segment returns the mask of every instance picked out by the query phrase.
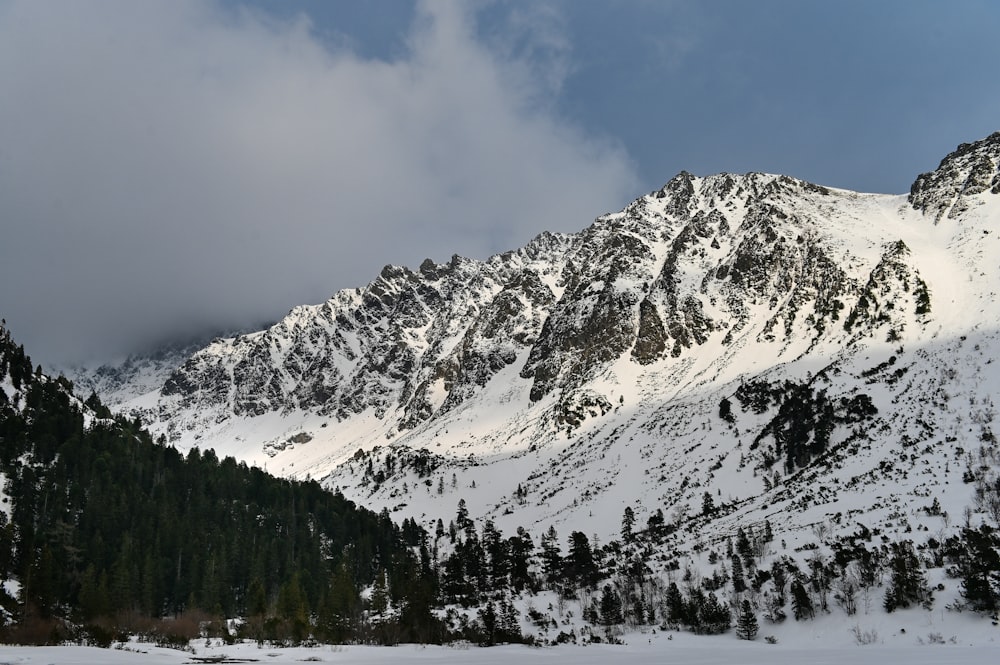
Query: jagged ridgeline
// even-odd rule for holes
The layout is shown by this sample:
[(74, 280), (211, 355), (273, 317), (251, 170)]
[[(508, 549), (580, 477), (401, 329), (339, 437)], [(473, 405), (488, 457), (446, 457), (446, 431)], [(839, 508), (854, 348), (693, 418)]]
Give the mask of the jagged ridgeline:
[[(182, 360), (156, 387), (155, 408), (147, 398), (131, 406), (181, 446), (236, 422), (271, 414), (309, 414), (332, 425), (373, 415), (387, 440), (427, 438), (427, 431), (447, 422), (501, 382), (525, 393), (511, 398), (538, 419), (535, 438), (549, 440), (554, 430), (575, 431), (590, 413), (603, 417), (614, 409), (608, 383), (628, 374), (638, 376), (635, 386), (623, 386), (622, 392), (642, 392), (653, 381), (667, 394), (690, 390), (690, 385), (721, 385), (808, 357), (825, 367), (842, 351), (875, 341), (922, 343), (932, 312), (932, 290), (919, 268), (938, 261), (938, 251), (960, 251), (968, 240), (928, 248), (922, 228), (943, 217), (970, 217), (985, 192), (1000, 191), (995, 175), (1000, 133), (950, 155), (935, 172), (918, 177), (908, 199), (835, 190), (785, 176), (756, 173), (697, 177), (683, 171), (661, 188), (574, 234), (542, 233), (524, 247), (480, 261), (457, 257), (440, 265), (429, 259), (415, 269), (387, 265), (367, 287), (340, 291), (324, 304), (297, 307), (270, 329), (217, 340)], [(297, 461), (296, 471), (325, 475), (366, 440), (359, 436), (335, 453)], [(119, 402), (137, 397), (125, 387)]]
[[(34, 642), (65, 638), (82, 625), (94, 636), (104, 630), (158, 630), (184, 641), (198, 634), (198, 624), (211, 618), (242, 616), (260, 639), (301, 639), (310, 634), (332, 640), (357, 639), (360, 590), (379, 578), (385, 581), (394, 605), (408, 608), (402, 638), (431, 640), (428, 604), (434, 589), (428, 589), (426, 550), (422, 561), (417, 545), (422, 533), (409, 521), (402, 530), (387, 517), (361, 508), (313, 483), (277, 479), (256, 468), (194, 448), (185, 455), (154, 440), (138, 421), (112, 415), (94, 394), (84, 402), (73, 395), (69, 380), (48, 378), (0, 326), (0, 472), (4, 504), (0, 516), (0, 578), (20, 584), (17, 593), (0, 592), (4, 638)], [(153, 620), (180, 615), (190, 619), (160, 625)]]

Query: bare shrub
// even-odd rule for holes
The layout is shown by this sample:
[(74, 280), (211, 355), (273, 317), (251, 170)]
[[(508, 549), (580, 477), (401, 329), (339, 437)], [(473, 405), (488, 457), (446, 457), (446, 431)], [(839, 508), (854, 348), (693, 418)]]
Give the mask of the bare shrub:
[(865, 630), (861, 629), (860, 625), (855, 625), (851, 630), (856, 642), (859, 646), (863, 646), (875, 644), (879, 641), (878, 635), (875, 630)]
[(165, 618), (154, 621), (148, 634), (148, 638), (159, 646), (188, 649), (190, 641), (201, 636), (201, 627), (209, 618), (207, 614), (198, 610), (188, 610), (172, 618)]
[(3, 641), (10, 644), (38, 646), (58, 644), (70, 638), (71, 634), (65, 623), (54, 618), (44, 618), (36, 616), (30, 616), (22, 621), (7, 628), (3, 633)]

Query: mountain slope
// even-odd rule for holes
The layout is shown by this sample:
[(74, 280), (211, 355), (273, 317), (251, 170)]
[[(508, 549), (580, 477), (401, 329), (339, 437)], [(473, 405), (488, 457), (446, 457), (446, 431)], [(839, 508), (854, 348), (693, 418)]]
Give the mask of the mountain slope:
[[(660, 513), (683, 530), (709, 540), (732, 534), (738, 525), (780, 519), (789, 546), (812, 541), (817, 524), (844, 532), (858, 523), (899, 533), (913, 528), (919, 508), (936, 498), (954, 521), (975, 498), (968, 474), (986, 479), (996, 457), (994, 393), (999, 385), (996, 286), (1000, 281), (1000, 132), (949, 154), (935, 171), (918, 176), (908, 196), (853, 193), (768, 174), (694, 176), (682, 172), (660, 189), (575, 234), (542, 234), (523, 248), (481, 262), (457, 257), (441, 265), (427, 259), (417, 270), (388, 266), (366, 287), (339, 292), (323, 304), (299, 307), (269, 329), (215, 341), (190, 356), (154, 391), (119, 392), (121, 403), (180, 448), (210, 447), (283, 475), (321, 480), (347, 497), (431, 524), (464, 499), (472, 516), (489, 517), (507, 531), (518, 525), (583, 529), (605, 539), (616, 535), (626, 506), (643, 521)], [(706, 493), (720, 510), (700, 520)]]

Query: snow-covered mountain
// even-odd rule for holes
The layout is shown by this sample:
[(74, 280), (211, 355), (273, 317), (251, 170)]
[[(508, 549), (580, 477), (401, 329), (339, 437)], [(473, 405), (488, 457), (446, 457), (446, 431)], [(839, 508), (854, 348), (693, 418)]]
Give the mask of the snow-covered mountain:
[[(454, 256), (447, 264), (427, 260), (415, 270), (389, 265), (366, 287), (341, 291), (323, 304), (298, 307), (269, 329), (216, 340), (170, 366), (134, 359), (128, 373), (100, 370), (118, 381), (106, 400), (132, 411), (174, 446), (213, 448), (285, 476), (317, 478), (360, 503), (429, 524), (453, 514), (460, 498), (474, 517), (489, 517), (505, 530), (554, 526), (584, 530), (605, 539), (618, 535), (624, 508), (631, 507), (640, 525), (659, 516), (708, 541), (735, 532), (737, 525), (774, 521), (790, 545), (816, 540), (818, 533), (866, 528), (898, 533), (959, 520), (965, 508), (987, 510), (970, 483), (988, 478), (997, 461), (995, 393), (1000, 386), (1000, 303), (1000, 132), (962, 146), (914, 182), (909, 195), (865, 194), (823, 187), (788, 177), (755, 173), (698, 177), (686, 173), (575, 234), (543, 233), (523, 248), (479, 261)], [(97, 386), (93, 370), (71, 377)], [(707, 496), (717, 510), (702, 519)]]

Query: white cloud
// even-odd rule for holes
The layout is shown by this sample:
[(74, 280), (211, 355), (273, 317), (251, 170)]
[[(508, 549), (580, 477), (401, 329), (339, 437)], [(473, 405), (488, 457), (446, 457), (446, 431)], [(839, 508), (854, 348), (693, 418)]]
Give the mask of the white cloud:
[(306, 19), (283, 23), (251, 12), (234, 13), (199, 2), (47, 3), (33, 0), (0, 5), (0, 226), (0, 309), (20, 339), (43, 360), (106, 352), (138, 341), (200, 325), (239, 325), (277, 315), (297, 303), (319, 301), (338, 289), (367, 283), (385, 263), (417, 264), (425, 255), (444, 261), (453, 253), (479, 257), (520, 245), (541, 230), (577, 230), (599, 214), (622, 206), (635, 190), (632, 165), (620, 147), (566, 125), (546, 102), (567, 52), (550, 22), (539, 32), (540, 46), (520, 52), (553, 57), (537, 67), (476, 41), (473, 17), (458, 2), (421, 4), (405, 58), (388, 62), (363, 59), (344, 47), (332, 50), (315, 38)]

